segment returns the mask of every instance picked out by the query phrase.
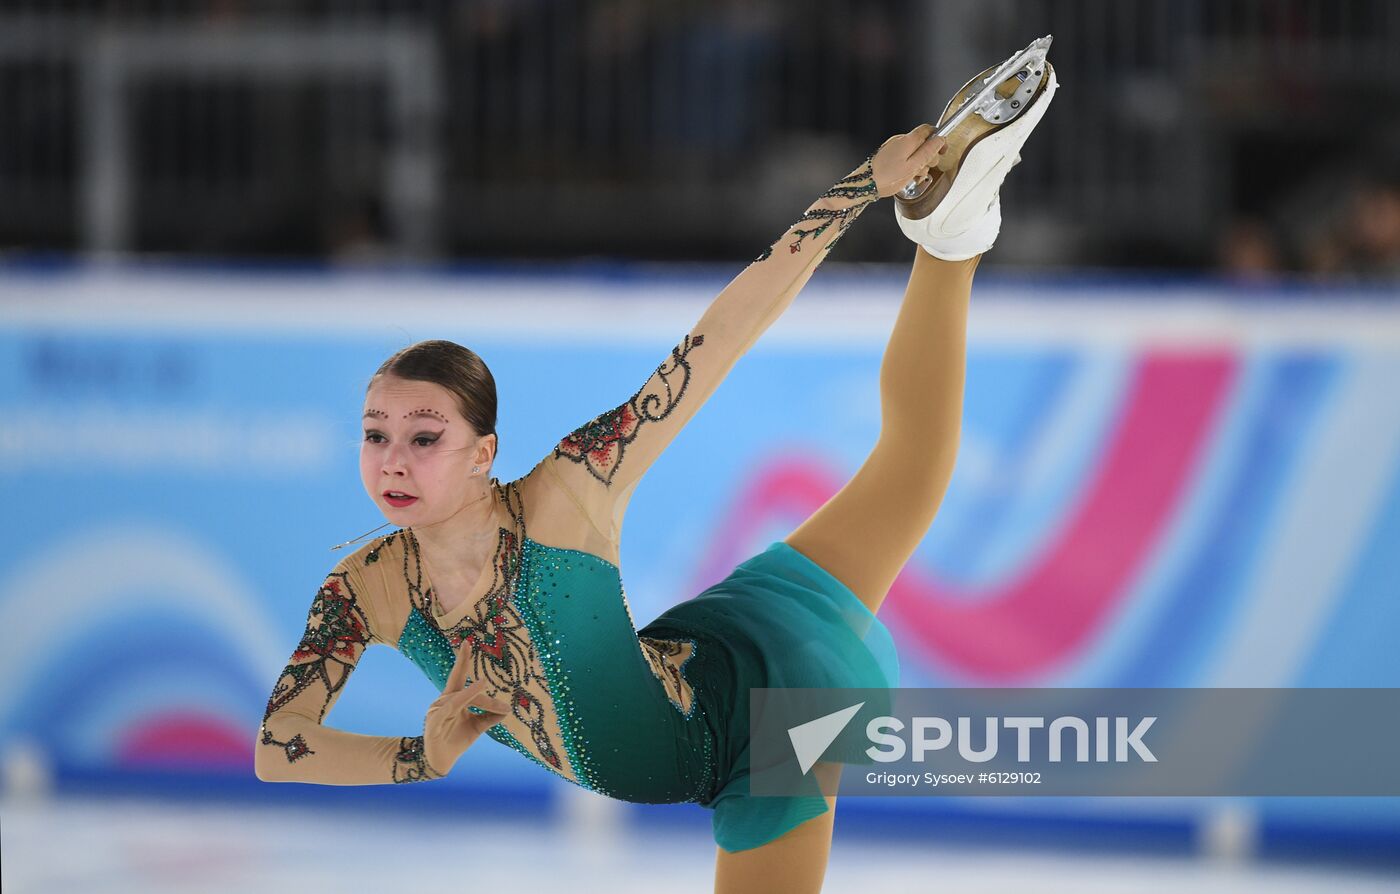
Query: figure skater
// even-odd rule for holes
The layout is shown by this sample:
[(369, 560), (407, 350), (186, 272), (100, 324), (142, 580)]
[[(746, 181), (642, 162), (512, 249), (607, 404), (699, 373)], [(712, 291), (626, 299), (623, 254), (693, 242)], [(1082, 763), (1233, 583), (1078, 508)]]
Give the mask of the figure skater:
[[(528, 474), (504, 485), (490, 475), (499, 447), (496, 385), (481, 359), (468, 349), (442, 340), (419, 342), (387, 358), (366, 387), (360, 469), (364, 487), (395, 529), (344, 557), (325, 578), (311, 604), (304, 634), (273, 688), (256, 740), (256, 774), (262, 780), (344, 785), (423, 782), (442, 778), (482, 733), (581, 787), (630, 802), (699, 804), (711, 810), (716, 849), (716, 892), (817, 892), (826, 870), (834, 819), (836, 764), (817, 764), (823, 784), (817, 795), (778, 797), (749, 795), (749, 689), (761, 687), (896, 687), (899, 672), (894, 645), (875, 612), (932, 522), (954, 468), (961, 419), (967, 310), (974, 271), (1000, 229), (999, 187), (1056, 89), (1051, 69), (1046, 83), (1025, 112), (1007, 125), (976, 124), (939, 138), (928, 123), (891, 139), (811, 204), (802, 217), (730, 282), (635, 394), (565, 436)], [(765, 330), (779, 317), (855, 219), (878, 199), (932, 178), (937, 194), (932, 212), (917, 220), (899, 215), (900, 227), (920, 246), (880, 371), (882, 430), (868, 459), (842, 489), (784, 539), (737, 566), (728, 578), (636, 629), (618, 569), (624, 510), (643, 474)], [(397, 648), (443, 691), (427, 711), (422, 732), (393, 738), (344, 732), (322, 724), (368, 645)]]

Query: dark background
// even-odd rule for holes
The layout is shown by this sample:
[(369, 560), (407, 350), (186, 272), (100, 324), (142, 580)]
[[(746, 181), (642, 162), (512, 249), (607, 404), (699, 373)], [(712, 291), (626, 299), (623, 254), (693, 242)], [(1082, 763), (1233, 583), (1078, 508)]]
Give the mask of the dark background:
[[(358, 2), (207, 0), (203, 2), (0, 2), (0, 250), (8, 255), (136, 253), (320, 261), (604, 258), (737, 261), (751, 257), (888, 136), (935, 118), (966, 79), (1048, 32), (1062, 88), (1003, 189), (1005, 226), (991, 263), (1003, 266), (1168, 268), (1219, 271), (1235, 276), (1386, 277), (1400, 271), (1400, 85), (1392, 59), (1400, 37), (1400, 4), (1378, 0), (989, 0), (950, 2), (907, 0), (669, 0), (505, 0)], [(905, 259), (907, 248), (887, 207), (863, 219), (837, 251), (843, 261)]]

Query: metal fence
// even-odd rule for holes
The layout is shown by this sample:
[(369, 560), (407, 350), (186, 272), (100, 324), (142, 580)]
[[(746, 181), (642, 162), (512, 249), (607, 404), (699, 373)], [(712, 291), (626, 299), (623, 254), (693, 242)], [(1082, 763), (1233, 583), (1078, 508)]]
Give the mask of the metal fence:
[[(309, 257), (608, 256), (731, 259), (756, 253), (816, 195), (889, 135), (934, 117), (964, 80), (1044, 32), (1057, 35), (1052, 54), (1064, 88), (1012, 177), (999, 262), (1207, 264), (1221, 230), (1240, 215), (1273, 217), (1300, 239), (1337, 204), (1334, 185), (1400, 155), (1400, 131), (1386, 111), (1400, 95), (1386, 64), (1400, 33), (1400, 7), (1382, 0), (988, 0), (936, 3), (913, 0), (670, 0), (477, 0), (473, 2), (0, 2), (0, 246), (30, 250), (127, 251)], [(843, 242), (845, 259), (888, 260), (906, 253), (887, 213)]]

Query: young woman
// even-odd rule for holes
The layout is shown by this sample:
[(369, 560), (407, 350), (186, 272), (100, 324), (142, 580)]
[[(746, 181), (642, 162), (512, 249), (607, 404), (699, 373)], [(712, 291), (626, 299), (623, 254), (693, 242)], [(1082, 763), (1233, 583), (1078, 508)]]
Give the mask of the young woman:
[[(757, 687), (895, 687), (898, 661), (888, 632), (875, 615), (891, 584), (927, 531), (952, 473), (960, 428), (967, 309), (973, 272), (1000, 230), (999, 186), (1055, 90), (1051, 83), (1016, 122), (988, 129), (976, 142), (934, 137), (932, 124), (895, 136), (814, 202), (799, 220), (730, 283), (635, 395), (567, 435), (526, 475), (505, 485), (489, 475), (498, 450), (496, 390), (490, 373), (474, 352), (446, 341), (420, 342), (393, 355), (375, 372), (366, 391), (361, 469), (365, 489), (397, 529), (347, 556), (328, 574), (312, 602), (305, 631), (273, 690), (257, 737), (256, 773), (263, 780), (348, 785), (429, 781), (442, 777), (483, 733), (580, 786), (612, 797), (648, 803), (695, 802), (713, 810), (718, 892), (815, 891), (821, 886), (831, 841), (836, 765), (818, 764), (824, 785), (815, 795), (782, 798), (749, 796), (749, 689)], [(782, 541), (740, 564), (727, 579), (636, 629), (617, 568), (627, 501), (643, 474), (768, 326), (779, 317), (859, 213), (936, 167), (941, 197), (931, 215), (899, 224), (921, 246), (881, 368), (882, 430), (870, 457), (845, 487)], [(421, 668), (444, 693), (429, 708), (421, 734), (385, 737), (348, 733), (322, 724), (367, 646), (377, 642), (397, 649)]]

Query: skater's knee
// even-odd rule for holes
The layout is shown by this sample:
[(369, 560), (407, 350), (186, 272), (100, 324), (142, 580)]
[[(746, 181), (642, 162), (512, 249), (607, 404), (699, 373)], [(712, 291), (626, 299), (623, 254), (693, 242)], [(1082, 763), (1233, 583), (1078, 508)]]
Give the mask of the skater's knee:
[(862, 472), (868, 471), (871, 477), (886, 483), (885, 488), (893, 499), (909, 499), (921, 505), (927, 505), (929, 501), (939, 502), (949, 483), (956, 463), (958, 446), (957, 439), (921, 438), (902, 430), (884, 430), (881, 434)]

